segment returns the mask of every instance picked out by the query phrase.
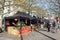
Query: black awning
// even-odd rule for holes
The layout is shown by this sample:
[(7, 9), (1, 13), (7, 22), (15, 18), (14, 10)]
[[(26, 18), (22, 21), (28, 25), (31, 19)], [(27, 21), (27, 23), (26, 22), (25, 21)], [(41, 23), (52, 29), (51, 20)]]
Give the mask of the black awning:
[(14, 16), (24, 17), (27, 18), (31, 19), (32, 17), (28, 14), (27, 14), (24, 12), (22, 12), (18, 11)]
[(27, 13), (18, 11), (17, 13), (12, 16), (8, 17), (5, 18), (10, 19), (20, 17), (27, 18), (31, 20), (36, 19), (35, 17), (32, 17), (28, 14)]

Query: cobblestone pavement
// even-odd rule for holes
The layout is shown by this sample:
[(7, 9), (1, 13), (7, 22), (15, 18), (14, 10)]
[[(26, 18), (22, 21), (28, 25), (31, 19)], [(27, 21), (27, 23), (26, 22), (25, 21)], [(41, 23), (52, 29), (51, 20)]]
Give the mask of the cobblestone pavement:
[(34, 31), (30, 32), (27, 34), (20, 37), (20, 38), (16, 36), (12, 35), (9, 34), (5, 32), (1, 33), (0, 34), (0, 40), (60, 40), (60, 31), (59, 33), (60, 29), (57, 33), (48, 32), (44, 30), (40, 30), (38, 31)]

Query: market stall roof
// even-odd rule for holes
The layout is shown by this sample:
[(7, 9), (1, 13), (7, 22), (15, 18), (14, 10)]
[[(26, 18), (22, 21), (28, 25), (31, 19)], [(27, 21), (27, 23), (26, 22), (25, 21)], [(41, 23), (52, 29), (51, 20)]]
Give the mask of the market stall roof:
[(24, 12), (22, 12), (18, 11), (17, 13), (12, 16), (8, 17), (5, 18), (7, 19), (11, 19), (17, 17), (21, 17), (31, 19), (29, 20), (38, 19), (36, 17), (32, 17), (28, 14), (27, 14)]

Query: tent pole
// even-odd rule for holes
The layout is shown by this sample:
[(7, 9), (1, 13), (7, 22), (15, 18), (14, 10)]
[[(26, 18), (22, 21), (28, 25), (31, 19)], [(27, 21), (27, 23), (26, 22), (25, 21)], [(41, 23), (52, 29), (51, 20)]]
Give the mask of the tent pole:
[[(20, 21), (20, 17), (18, 17), (18, 24)], [(19, 28), (20, 30), (20, 27)]]
[(3, 31), (7, 30), (4, 28), (6, 28), (5, 21), (5, 16), (4, 18), (4, 22), (3, 26), (4, 24)]
[(31, 20), (30, 21), (31, 31), (32, 33), (32, 27)]

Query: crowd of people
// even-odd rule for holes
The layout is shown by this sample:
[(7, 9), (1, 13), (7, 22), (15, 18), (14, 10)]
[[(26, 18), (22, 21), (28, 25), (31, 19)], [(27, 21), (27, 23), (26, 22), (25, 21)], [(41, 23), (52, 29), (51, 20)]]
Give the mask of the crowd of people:
[(49, 33), (50, 31), (54, 32), (57, 32), (60, 27), (60, 22), (59, 17), (55, 17), (54, 19), (47, 19), (43, 17), (41, 17), (40, 20), (41, 28), (42, 28), (46, 27)]

